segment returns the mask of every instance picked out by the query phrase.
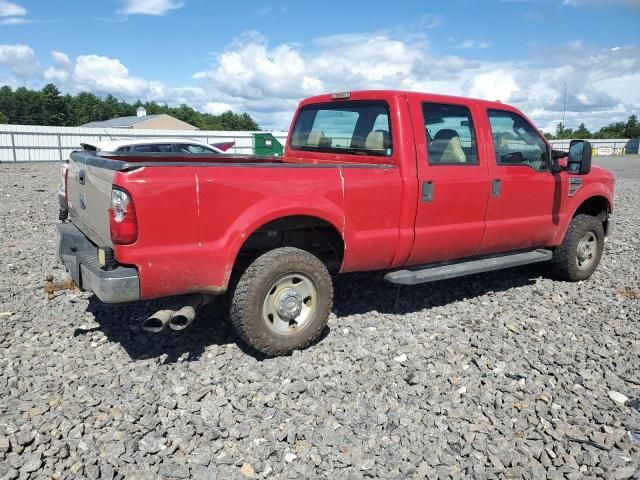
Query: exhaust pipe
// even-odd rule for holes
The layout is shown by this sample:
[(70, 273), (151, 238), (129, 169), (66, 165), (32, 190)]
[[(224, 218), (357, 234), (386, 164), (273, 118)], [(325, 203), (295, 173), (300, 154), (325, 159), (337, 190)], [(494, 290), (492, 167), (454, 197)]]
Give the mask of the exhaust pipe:
[(212, 296), (200, 294), (193, 294), (185, 297), (184, 300), (185, 305), (176, 311), (167, 309), (158, 311), (149, 317), (142, 323), (141, 328), (146, 331), (154, 333), (162, 332), (167, 326), (174, 331), (180, 331), (185, 329), (193, 323), (196, 315), (196, 309), (211, 302)]
[(160, 310), (144, 320), (141, 326), (142, 329), (149, 332), (156, 333), (161, 332), (165, 327), (173, 316), (175, 312), (172, 310)]
[(207, 304), (211, 301), (212, 297), (208, 295), (198, 294), (193, 294), (186, 297), (185, 301), (186, 305), (174, 313), (168, 324), (169, 328), (175, 331), (180, 331), (185, 329), (193, 323), (196, 315), (196, 309)]
[(188, 305), (183, 307), (179, 310), (173, 314), (169, 321), (168, 325), (172, 330), (176, 331), (180, 331), (185, 329), (193, 323), (196, 313), (194, 307)]

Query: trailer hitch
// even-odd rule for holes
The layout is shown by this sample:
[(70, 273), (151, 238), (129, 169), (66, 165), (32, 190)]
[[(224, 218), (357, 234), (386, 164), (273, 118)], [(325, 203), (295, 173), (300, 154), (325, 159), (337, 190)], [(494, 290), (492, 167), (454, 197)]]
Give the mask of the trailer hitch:
[(44, 286), (44, 290), (49, 300), (53, 300), (55, 297), (54, 292), (64, 290), (72, 290), (78, 287), (77, 286), (72, 278), (65, 281), (57, 282), (53, 282), (53, 275), (47, 275), (45, 281)]

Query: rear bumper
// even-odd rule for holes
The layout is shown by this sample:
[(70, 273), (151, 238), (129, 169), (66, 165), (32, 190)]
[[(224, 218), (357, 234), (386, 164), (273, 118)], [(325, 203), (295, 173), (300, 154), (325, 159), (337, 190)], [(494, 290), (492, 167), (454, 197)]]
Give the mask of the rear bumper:
[(60, 223), (58, 227), (58, 256), (69, 272), (76, 284), (83, 290), (92, 291), (103, 303), (118, 303), (138, 300), (140, 296), (139, 276), (135, 268), (119, 266), (111, 270), (104, 270), (98, 262), (97, 248), (77, 227), (69, 223)]

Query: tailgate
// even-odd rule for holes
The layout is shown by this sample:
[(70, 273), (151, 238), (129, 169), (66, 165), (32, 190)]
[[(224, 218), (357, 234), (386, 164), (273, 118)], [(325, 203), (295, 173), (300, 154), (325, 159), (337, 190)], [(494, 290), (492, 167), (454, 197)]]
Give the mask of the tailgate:
[(72, 153), (69, 163), (67, 182), (67, 197), (70, 220), (93, 242), (100, 247), (112, 246), (110, 235), (109, 218), (108, 210), (111, 202), (111, 192), (115, 171), (87, 163), (87, 156)]

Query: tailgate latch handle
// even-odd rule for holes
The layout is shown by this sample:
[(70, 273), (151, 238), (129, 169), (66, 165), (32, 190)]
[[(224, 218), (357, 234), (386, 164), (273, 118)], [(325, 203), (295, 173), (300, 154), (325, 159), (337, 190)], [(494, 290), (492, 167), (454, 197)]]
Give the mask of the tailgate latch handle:
[(84, 170), (80, 170), (78, 176), (78, 180), (81, 185), (84, 185), (85, 183), (85, 172)]
[(427, 180), (422, 183), (422, 201), (425, 202), (433, 202), (434, 188), (433, 181), (431, 180)]

